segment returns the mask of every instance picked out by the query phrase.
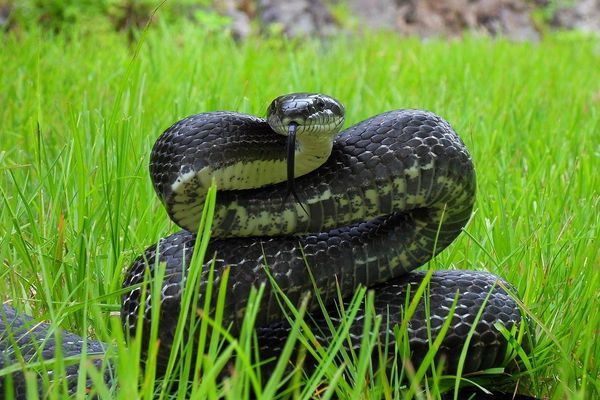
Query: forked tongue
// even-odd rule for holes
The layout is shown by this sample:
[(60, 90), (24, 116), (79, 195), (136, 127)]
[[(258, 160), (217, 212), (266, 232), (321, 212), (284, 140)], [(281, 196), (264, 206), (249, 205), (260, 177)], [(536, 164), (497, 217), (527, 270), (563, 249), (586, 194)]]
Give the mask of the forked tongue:
[(290, 193), (308, 216), (308, 213), (298, 196), (295, 190), (294, 182), (295, 164), (296, 136), (296, 132), (298, 124), (295, 122), (291, 122), (288, 127), (287, 154), (287, 192), (286, 196), (284, 200), (284, 205)]

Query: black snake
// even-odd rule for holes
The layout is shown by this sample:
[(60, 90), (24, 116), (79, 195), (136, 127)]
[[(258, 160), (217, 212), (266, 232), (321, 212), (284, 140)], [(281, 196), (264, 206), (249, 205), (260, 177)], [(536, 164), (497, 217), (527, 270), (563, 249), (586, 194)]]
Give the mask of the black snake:
[[(277, 286), (295, 305), (317, 285), (320, 298), (331, 308), (333, 325), (341, 323), (334, 304), (337, 298), (349, 299), (359, 286), (373, 287), (375, 311), (384, 317), (380, 336), (393, 347), (395, 340), (393, 329), (400, 323), (410, 286), (412, 294), (425, 277), (425, 272), (408, 272), (424, 264), (454, 241), (470, 217), (475, 199), (476, 180), (473, 164), (464, 144), (445, 120), (430, 112), (418, 110), (395, 110), (367, 119), (337, 134), (344, 121), (344, 108), (338, 101), (325, 95), (300, 93), (277, 97), (269, 107), (267, 120), (234, 112), (212, 112), (193, 115), (174, 124), (159, 137), (150, 156), (150, 173), (156, 190), (172, 220), (185, 229), (148, 248), (126, 272), (121, 315), (125, 331), (133, 336), (140, 327), (144, 337), (149, 337), (152, 296), (143, 297), (148, 277), (154, 276), (158, 265), (165, 265), (164, 282), (161, 290), (158, 363), (166, 365), (181, 308), (181, 293), (195, 241), (206, 191), (214, 178), (219, 189), (210, 242), (206, 253), (214, 264), (214, 288), (219, 287), (224, 271), (229, 271), (222, 323), (234, 333), (240, 329), (251, 290), (265, 284), (260, 310), (256, 318), (257, 348), (261, 359), (276, 358), (284, 344), (290, 328), (279, 303)], [(407, 327), (412, 363), (418, 366), (441, 328), (458, 292), (455, 314), (437, 355), (444, 358), (446, 371), (456, 371), (463, 346), (480, 309), (484, 306), (472, 335), (463, 372), (471, 372), (501, 365), (508, 344), (494, 325), (499, 322), (509, 330), (523, 320), (516, 302), (505, 290), (506, 282), (484, 271), (436, 271), (431, 277), (425, 298), (421, 300)], [(3, 352), (0, 367), (16, 363), (15, 344), (25, 360), (36, 357), (35, 341), (45, 338), (46, 324), (27, 329), (31, 322), (6, 305), (0, 319), (0, 347)], [(317, 301), (309, 301), (310, 320), (319, 341), (326, 345), (332, 336)], [(62, 341), (63, 354), (72, 355), (81, 352), (81, 337), (65, 335)], [(364, 320), (358, 316), (350, 328), (350, 347), (360, 347)], [(204, 304), (210, 263), (207, 259), (201, 274), (198, 305)], [(43, 358), (51, 358), (56, 344), (51, 339), (42, 346)], [(88, 340), (88, 352), (102, 354), (105, 344)], [(22, 377), (17, 371), (12, 377), (18, 394), (23, 388)], [(76, 374), (77, 366), (66, 372)], [(217, 302), (217, 289), (211, 294)]]

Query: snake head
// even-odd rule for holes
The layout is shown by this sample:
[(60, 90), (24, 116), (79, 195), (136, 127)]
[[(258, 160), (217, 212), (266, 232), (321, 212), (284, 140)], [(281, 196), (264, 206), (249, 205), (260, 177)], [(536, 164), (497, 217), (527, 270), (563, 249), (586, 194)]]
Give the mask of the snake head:
[(267, 112), (267, 122), (274, 131), (282, 135), (287, 136), (291, 122), (297, 125), (296, 133), (299, 138), (306, 135), (309, 135), (315, 138), (324, 138), (330, 140), (339, 132), (344, 122), (345, 111), (343, 105), (335, 99), (329, 96), (321, 94), (301, 93), (294, 93), (281, 96), (272, 101)]
[(296, 137), (303, 147), (321, 147), (330, 151), (334, 136), (338, 133), (344, 122), (344, 106), (333, 98), (322, 94), (295, 93), (277, 97), (270, 105), (267, 112), (267, 122), (274, 131), (287, 137), (286, 153), (287, 163), (287, 194), (283, 204), (291, 194), (298, 203), (308, 216), (308, 214), (294, 188), (295, 170), (295, 157), (298, 150)]

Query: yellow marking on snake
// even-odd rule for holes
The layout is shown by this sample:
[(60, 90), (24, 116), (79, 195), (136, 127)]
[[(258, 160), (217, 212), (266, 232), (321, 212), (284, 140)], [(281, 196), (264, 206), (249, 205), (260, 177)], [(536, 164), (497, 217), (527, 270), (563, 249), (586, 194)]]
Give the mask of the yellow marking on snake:
[[(287, 160), (257, 160), (250, 162), (239, 162), (220, 168), (203, 167), (199, 170), (182, 173), (171, 186), (174, 197), (172, 212), (183, 227), (193, 230), (198, 226), (199, 218), (206, 193), (213, 178), (220, 190), (235, 190), (254, 189), (285, 181), (287, 177)], [(276, 221), (280, 221), (284, 232), (294, 232), (297, 225), (308, 218), (299, 205), (295, 213), (287, 211), (278, 217), (270, 210), (249, 218), (247, 212), (240, 207), (234, 207), (232, 203), (227, 208), (229, 212), (235, 212), (235, 219), (240, 222), (236, 226), (244, 227), (239, 231), (228, 231), (227, 236), (250, 236), (275, 234)], [(307, 135), (298, 135), (295, 156), (295, 177), (300, 177), (320, 167), (328, 159), (333, 143), (329, 138)], [(223, 217), (228, 214), (223, 210), (216, 210), (217, 217)], [(316, 202), (320, 199), (305, 199), (309, 202)], [(263, 231), (263, 227), (268, 227), (267, 232)], [(224, 220), (218, 218), (214, 220)]]

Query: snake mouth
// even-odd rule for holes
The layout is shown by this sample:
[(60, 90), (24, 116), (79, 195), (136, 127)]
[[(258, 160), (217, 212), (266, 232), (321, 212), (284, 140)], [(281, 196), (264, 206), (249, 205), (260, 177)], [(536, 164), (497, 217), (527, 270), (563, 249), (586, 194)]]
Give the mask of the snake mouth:
[(287, 135), (290, 124), (294, 123), (298, 126), (296, 133), (298, 137), (310, 136), (327, 138), (332, 137), (340, 130), (344, 120), (344, 108), (338, 101), (330, 97), (321, 94), (301, 93), (294, 93), (287, 95), (281, 96), (272, 101), (267, 110), (267, 122), (274, 131), (281, 135)]

